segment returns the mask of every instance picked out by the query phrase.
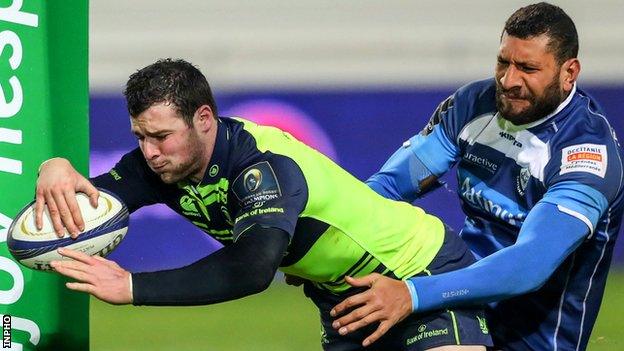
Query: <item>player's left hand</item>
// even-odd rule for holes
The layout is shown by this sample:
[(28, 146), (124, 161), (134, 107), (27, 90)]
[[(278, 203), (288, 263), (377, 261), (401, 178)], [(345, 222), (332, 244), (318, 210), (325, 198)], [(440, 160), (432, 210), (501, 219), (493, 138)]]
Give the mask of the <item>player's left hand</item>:
[(412, 313), (412, 303), (409, 291), (405, 283), (379, 274), (375, 273), (359, 278), (346, 277), (347, 283), (354, 287), (370, 287), (366, 291), (349, 297), (333, 308), (330, 312), (331, 317), (336, 317), (353, 308), (353, 310), (333, 322), (332, 327), (338, 330), (340, 335), (345, 335), (372, 323), (379, 322), (378, 328), (363, 341), (362, 345), (365, 347), (373, 343), (386, 333), (390, 328)]
[(127, 304), (132, 302), (132, 294), (130, 286), (130, 273), (119, 266), (117, 263), (98, 256), (90, 256), (80, 252), (65, 248), (59, 248), (58, 251), (62, 256), (74, 259), (70, 261), (52, 261), (51, 265), (55, 271), (65, 276), (78, 281), (65, 283), (67, 288), (74, 290), (88, 293), (103, 301), (113, 304)]

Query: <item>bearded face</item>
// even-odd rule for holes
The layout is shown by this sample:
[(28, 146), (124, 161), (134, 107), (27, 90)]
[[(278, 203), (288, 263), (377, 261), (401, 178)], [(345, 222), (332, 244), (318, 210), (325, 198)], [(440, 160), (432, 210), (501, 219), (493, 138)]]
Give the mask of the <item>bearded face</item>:
[(513, 87), (510, 89), (505, 89), (499, 81), (496, 82), (496, 103), (497, 109), (503, 117), (516, 125), (526, 124), (543, 118), (554, 111), (564, 99), (564, 95), (559, 80), (559, 74), (557, 73), (539, 96), (528, 89), (523, 90), (521, 87)]
[[(558, 62), (549, 46), (550, 38), (545, 34), (524, 39), (510, 36), (505, 33), (502, 37), (495, 70), (496, 90), (496, 106), (502, 117), (517, 125), (526, 124), (541, 119), (554, 111), (565, 98), (566, 94), (562, 86), (562, 81), (565, 81), (566, 75), (562, 73), (562, 64)], [(570, 90), (571, 84), (566, 81), (566, 89)]]

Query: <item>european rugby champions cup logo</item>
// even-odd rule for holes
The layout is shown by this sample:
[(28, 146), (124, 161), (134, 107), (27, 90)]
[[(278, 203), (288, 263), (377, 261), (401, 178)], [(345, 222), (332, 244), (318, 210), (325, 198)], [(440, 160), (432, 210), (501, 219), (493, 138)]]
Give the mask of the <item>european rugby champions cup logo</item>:
[(247, 190), (251, 193), (251, 192), (255, 192), (260, 186), (262, 182), (262, 172), (255, 168), (253, 168), (248, 171), (245, 174), (243, 180), (244, 178), (244, 184)]
[(261, 161), (246, 168), (234, 179), (232, 190), (242, 207), (252, 206), (256, 208), (261, 206), (268, 201), (277, 200), (281, 195), (281, 190), (274, 171), (268, 161)]

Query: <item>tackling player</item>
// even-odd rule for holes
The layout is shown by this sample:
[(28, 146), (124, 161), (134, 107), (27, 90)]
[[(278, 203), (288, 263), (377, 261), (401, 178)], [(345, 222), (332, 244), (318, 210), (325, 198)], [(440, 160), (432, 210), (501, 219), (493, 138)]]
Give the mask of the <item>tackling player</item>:
[[(440, 104), (425, 129), (405, 143), (367, 183), (385, 197), (411, 201), (434, 186), (438, 178), (457, 163), (458, 192), (466, 219), (461, 234), (479, 261), (467, 268), (436, 276), (411, 278), (407, 282), (410, 294), (405, 292), (403, 283), (377, 276), (349, 281), (356, 286), (373, 286), (369, 291), (345, 300), (331, 312), (340, 316), (346, 307), (360, 307), (335, 321), (334, 326), (344, 335), (372, 321), (396, 320), (405, 317), (398, 305), (411, 300), (414, 313), (474, 303), (494, 302), (486, 309), (496, 347), (508, 350), (576, 350), (585, 349), (600, 306), (615, 240), (619, 230), (624, 209), (622, 185), (622, 150), (611, 127), (597, 103), (576, 85), (581, 66), (577, 58), (578, 42), (575, 25), (564, 11), (550, 4), (540, 3), (519, 9), (506, 22), (501, 38), (494, 78), (468, 84)], [(376, 332), (373, 340), (384, 333)]]
[[(345, 282), (345, 276), (363, 276), (374, 272), (399, 279), (428, 274), (438, 274), (474, 263), (474, 257), (457, 235), (448, 231), (440, 220), (411, 205), (383, 198), (321, 154), (276, 128), (259, 126), (241, 119), (219, 118), (208, 82), (198, 69), (184, 61), (162, 60), (140, 70), (130, 77), (125, 92), (133, 131), (140, 147), (127, 153), (111, 171), (93, 179), (93, 184), (111, 191), (122, 199), (130, 211), (155, 203), (163, 203), (225, 245), (222, 249), (186, 267), (156, 272), (131, 274), (111, 261), (65, 249), (58, 251), (76, 261), (55, 261), (51, 266), (58, 272), (78, 281), (67, 284), (69, 288), (90, 293), (102, 300), (117, 304), (154, 305), (201, 305), (230, 300), (260, 292), (269, 286), (278, 268), (285, 273), (307, 280), (304, 290), (321, 311), (321, 322), (325, 331), (322, 341), (325, 350), (356, 350), (361, 348), (368, 330), (343, 337), (331, 328), (330, 309), (344, 298), (358, 291)], [(415, 350), (432, 349), (483, 350), (491, 341), (481, 308), (473, 306), (465, 308), (446, 309), (408, 316), (371, 348), (379, 350)], [(76, 188), (95, 198), (97, 190), (64, 159), (54, 159), (42, 165), (37, 186), (37, 222), (40, 226), (44, 202), (48, 205), (57, 232), (62, 234), (64, 225), (75, 236), (83, 221), (74, 199)], [(408, 312), (411, 308), (409, 301), (403, 308)], [(393, 323), (380, 324), (382, 330)]]

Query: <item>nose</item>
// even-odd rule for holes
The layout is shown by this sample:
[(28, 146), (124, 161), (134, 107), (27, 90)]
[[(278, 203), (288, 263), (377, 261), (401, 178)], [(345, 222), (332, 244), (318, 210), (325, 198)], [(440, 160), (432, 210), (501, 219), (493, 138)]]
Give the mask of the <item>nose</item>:
[(142, 149), (144, 156), (147, 160), (151, 160), (159, 156), (160, 155), (160, 151), (158, 145), (156, 145), (155, 141), (150, 138), (145, 138), (142, 143)]
[(503, 75), (500, 77), (499, 81), (503, 89), (508, 90), (517, 87), (521, 86), (521, 80), (520, 73), (517, 68), (513, 65), (509, 65), (505, 70)]

